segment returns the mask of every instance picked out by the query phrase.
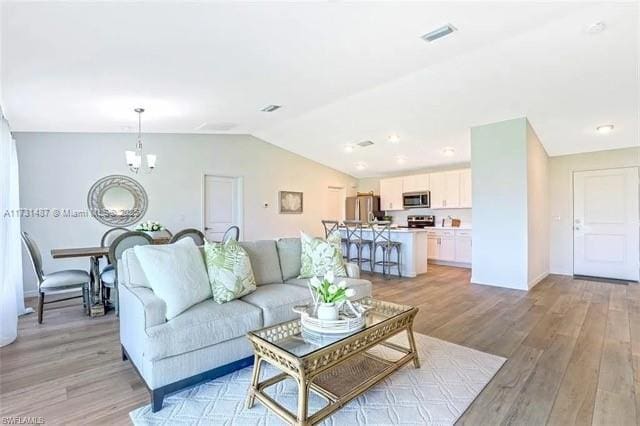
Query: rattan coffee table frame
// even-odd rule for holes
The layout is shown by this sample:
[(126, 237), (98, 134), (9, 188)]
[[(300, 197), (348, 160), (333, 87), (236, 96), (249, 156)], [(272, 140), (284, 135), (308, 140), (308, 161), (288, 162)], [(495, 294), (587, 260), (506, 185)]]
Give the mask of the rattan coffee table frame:
[[(378, 323), (335, 343), (300, 357), (276, 346), (273, 342), (298, 334), (301, 329), (300, 320), (294, 320), (249, 333), (247, 335), (253, 347), (255, 359), (251, 383), (246, 402), (247, 409), (253, 407), (256, 399), (288, 423), (294, 425), (310, 425), (318, 423), (346, 404), (347, 402), (360, 395), (407, 363), (413, 361), (415, 368), (420, 367), (413, 331), (413, 322), (419, 308), (399, 305), (370, 298), (360, 300), (373, 308), (367, 314), (376, 314), (388, 317)], [(298, 383), (298, 400), (297, 413), (292, 413), (264, 392), (266, 388), (288, 378), (292, 378)], [(377, 345), (381, 345), (399, 352), (404, 355), (396, 360), (389, 360), (365, 351)], [(308, 399), (311, 390), (328, 401), (327, 405), (308, 417)], [(260, 383), (260, 374), (262, 362), (267, 362), (283, 372)], [(374, 371), (371, 377), (351, 377), (343, 372), (349, 370), (349, 363), (357, 365), (360, 371)], [(403, 332), (407, 333), (409, 348), (385, 340)], [(319, 386), (319, 382), (325, 383), (334, 382), (343, 392), (330, 391), (328, 385)], [(330, 381), (325, 378), (337, 369), (341, 369), (338, 380), (344, 383), (335, 383), (336, 375), (331, 376)], [(352, 387), (350, 381), (354, 382)]]

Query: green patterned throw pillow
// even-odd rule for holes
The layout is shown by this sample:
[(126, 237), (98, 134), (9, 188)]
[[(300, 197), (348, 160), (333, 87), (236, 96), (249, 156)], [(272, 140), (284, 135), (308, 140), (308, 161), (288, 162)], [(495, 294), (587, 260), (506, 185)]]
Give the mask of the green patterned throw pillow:
[(245, 250), (234, 240), (230, 240), (225, 243), (212, 243), (205, 241), (204, 251), (208, 275), (213, 295), (213, 299), (218, 303), (224, 303), (239, 298), (256, 290), (256, 284), (249, 257)]
[(328, 271), (332, 271), (337, 276), (346, 276), (346, 271), (342, 255), (341, 242), (341, 236), (339, 232), (334, 232), (329, 235), (326, 241), (322, 239), (312, 237), (301, 231), (301, 269), (299, 278), (307, 278), (320, 276), (324, 276)]

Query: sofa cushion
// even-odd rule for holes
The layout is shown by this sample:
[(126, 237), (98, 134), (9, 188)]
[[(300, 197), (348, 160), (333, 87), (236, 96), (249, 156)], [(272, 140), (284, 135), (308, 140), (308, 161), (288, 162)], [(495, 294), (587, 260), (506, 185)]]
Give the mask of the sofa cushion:
[[(356, 300), (368, 296), (372, 296), (372, 286), (370, 281), (362, 279), (350, 278), (346, 278), (336, 277), (336, 283), (343, 281), (345, 281), (348, 288), (354, 289), (356, 293), (355, 296), (351, 297), (350, 300)], [(287, 280), (285, 284), (291, 285), (295, 285), (301, 287), (308, 288), (307, 284), (310, 279), (304, 279), (297, 278), (293, 279)]]
[(298, 318), (299, 314), (293, 312), (292, 308), (296, 305), (310, 303), (312, 300), (311, 295), (308, 289), (300, 286), (281, 284), (271, 284), (258, 287), (256, 291), (240, 299), (262, 309), (264, 322), (265, 327)]
[(283, 282), (275, 240), (261, 240), (259, 241), (244, 241), (239, 243), (245, 250), (249, 256), (255, 279), (257, 285), (276, 283), (281, 283)]
[(301, 263), (300, 278), (307, 278), (324, 276), (328, 271), (332, 271), (337, 277), (347, 276), (342, 255), (341, 246), (341, 238), (338, 232), (331, 233), (326, 240), (312, 237), (301, 231)]
[(283, 279), (286, 280), (297, 277), (300, 273), (301, 265), (301, 242), (300, 238), (282, 238), (277, 241), (277, 247)]
[(205, 240), (205, 260), (214, 300), (218, 303), (224, 303), (241, 297), (255, 290), (256, 286), (249, 257), (245, 250), (240, 246), (236, 240), (231, 239), (223, 243), (211, 243)]
[(143, 270), (155, 294), (167, 303), (167, 319), (172, 319), (190, 307), (208, 298), (212, 295), (205, 265), (200, 252), (192, 239), (183, 239), (173, 244), (137, 246), (133, 248), (139, 260)]
[(212, 300), (208, 299), (188, 309), (168, 322), (148, 328), (144, 351), (145, 358), (156, 360), (181, 354), (243, 336), (248, 332), (262, 327), (262, 313), (260, 308), (238, 300), (234, 300), (223, 304), (219, 304)]

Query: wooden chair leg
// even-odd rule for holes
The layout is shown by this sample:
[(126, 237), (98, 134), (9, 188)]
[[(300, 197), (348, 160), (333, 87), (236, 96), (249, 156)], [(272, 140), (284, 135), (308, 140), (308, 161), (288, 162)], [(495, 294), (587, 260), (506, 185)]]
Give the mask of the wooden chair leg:
[(42, 325), (43, 319), (44, 297), (44, 293), (40, 292), (39, 294), (38, 309), (38, 323)]

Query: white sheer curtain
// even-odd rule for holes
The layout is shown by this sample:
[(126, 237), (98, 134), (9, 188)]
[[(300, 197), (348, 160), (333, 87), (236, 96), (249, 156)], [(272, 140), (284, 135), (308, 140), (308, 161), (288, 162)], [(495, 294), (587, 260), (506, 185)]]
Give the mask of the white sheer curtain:
[(25, 312), (22, 276), (22, 267), (20, 231), (20, 217), (11, 212), (19, 209), (19, 197), (18, 164), (16, 146), (11, 134), (8, 122), (0, 110), (1, 121), (0, 136), (0, 346), (6, 345), (14, 341), (17, 336), (17, 317)]

